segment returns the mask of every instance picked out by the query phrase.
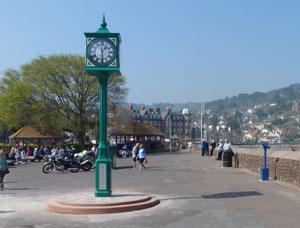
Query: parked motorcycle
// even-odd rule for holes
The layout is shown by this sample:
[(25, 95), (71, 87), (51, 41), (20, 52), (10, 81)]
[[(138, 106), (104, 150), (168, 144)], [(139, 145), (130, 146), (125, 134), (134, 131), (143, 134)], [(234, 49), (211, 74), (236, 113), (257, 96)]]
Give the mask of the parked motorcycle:
[(80, 166), (79, 162), (75, 159), (73, 155), (69, 154), (65, 155), (52, 155), (47, 159), (49, 159), (48, 162), (45, 163), (42, 169), (44, 173), (48, 174), (54, 170), (54, 168), (58, 171), (63, 171), (68, 169), (70, 172), (74, 173), (79, 171), (80, 167)]
[(90, 151), (82, 151), (81, 153), (75, 154), (74, 155), (75, 159), (76, 158), (80, 165), (80, 168), (84, 171), (88, 171), (93, 168), (94, 164), (93, 153)]

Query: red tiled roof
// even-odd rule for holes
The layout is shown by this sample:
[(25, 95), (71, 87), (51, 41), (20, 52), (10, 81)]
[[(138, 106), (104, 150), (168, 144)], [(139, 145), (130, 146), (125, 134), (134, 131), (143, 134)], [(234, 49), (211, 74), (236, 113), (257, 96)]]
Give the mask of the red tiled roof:
[(53, 136), (39, 132), (38, 130), (31, 126), (27, 125), (26, 125), (10, 136), (8, 137), (11, 138), (55, 138), (55, 136)]
[(153, 126), (149, 124), (141, 123), (131, 123), (123, 127), (116, 129), (112, 131), (111, 135), (121, 135), (140, 136), (164, 136), (164, 133), (163, 133), (159, 130)]

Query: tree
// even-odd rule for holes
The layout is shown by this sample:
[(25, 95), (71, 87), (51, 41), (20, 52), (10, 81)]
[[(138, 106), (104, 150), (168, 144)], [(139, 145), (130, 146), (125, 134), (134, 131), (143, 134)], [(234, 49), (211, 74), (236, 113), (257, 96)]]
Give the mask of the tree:
[(209, 123), (215, 127), (218, 125), (219, 119), (218, 121), (218, 116), (214, 114), (209, 120)]
[(258, 108), (254, 113), (258, 118), (258, 119), (262, 119), (268, 116), (268, 115), (262, 108)]
[(240, 125), (237, 119), (233, 117), (230, 117), (228, 120), (228, 125), (231, 129), (235, 131), (239, 131), (240, 129)]
[(237, 111), (236, 111), (233, 117), (235, 118), (239, 125), (240, 124), (241, 124), (243, 120), (243, 114), (241, 112)]
[[(81, 145), (85, 145), (85, 137), (92, 120), (91, 115), (99, 112), (99, 99), (98, 95), (99, 91), (97, 79), (87, 74), (84, 69), (84, 58), (77, 55), (54, 55), (47, 57), (41, 56), (29, 63), (22, 66), (20, 71), (8, 71), (4, 74), (3, 85), (0, 89), (0, 103), (1, 107), (8, 107), (1, 115), (0, 121), (10, 124), (14, 127), (19, 127), (25, 123), (33, 123), (43, 130), (50, 132), (60, 133), (64, 130), (68, 130), (74, 133), (77, 137)], [(126, 81), (122, 75), (115, 75), (108, 81), (108, 107), (113, 112), (124, 100), (128, 91), (124, 86)]]
[(37, 102), (34, 97), (32, 85), (22, 80), (22, 75), (17, 71), (12, 70), (8, 70), (4, 72), (2, 77), (0, 89), (0, 123), (8, 128), (15, 129), (22, 125), (28, 124), (32, 124), (33, 120), (33, 116), (35, 115), (37, 107)]
[[(99, 109), (98, 83), (96, 79), (85, 72), (84, 67), (84, 58), (76, 55), (54, 55), (56, 56), (40, 57), (27, 64), (22, 67), (22, 72), (26, 81), (31, 82), (45, 105), (50, 104), (55, 107), (57, 111), (64, 121), (62, 125), (63, 129), (67, 129), (76, 134), (81, 145), (85, 145), (85, 138), (91, 115)], [(108, 87), (108, 104), (109, 108), (120, 105), (120, 104), (125, 98), (127, 90), (124, 88), (125, 80), (121, 75), (115, 75), (109, 80)]]

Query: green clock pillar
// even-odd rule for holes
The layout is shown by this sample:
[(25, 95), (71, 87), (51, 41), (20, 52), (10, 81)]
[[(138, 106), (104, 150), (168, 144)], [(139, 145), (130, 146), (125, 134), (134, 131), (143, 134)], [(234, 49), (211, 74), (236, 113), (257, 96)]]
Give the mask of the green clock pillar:
[(119, 45), (121, 41), (119, 33), (111, 33), (107, 28), (107, 23), (105, 22), (105, 18), (103, 15), (103, 20), (100, 28), (95, 33), (84, 33), (86, 38), (86, 48), (85, 67), (86, 71), (97, 78), (99, 83), (100, 110), (99, 117), (99, 137), (98, 156), (96, 161), (95, 180), (95, 197), (110, 197), (112, 192), (111, 187), (111, 161), (109, 155), (109, 150), (107, 140), (107, 85), (110, 75), (116, 72), (119, 72)]

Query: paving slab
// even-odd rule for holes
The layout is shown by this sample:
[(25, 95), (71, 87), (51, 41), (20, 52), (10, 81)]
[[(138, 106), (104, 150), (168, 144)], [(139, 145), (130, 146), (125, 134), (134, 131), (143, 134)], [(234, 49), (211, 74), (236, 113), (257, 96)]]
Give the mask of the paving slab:
[(149, 209), (115, 214), (87, 215), (73, 215), (57, 214), (47, 211), (46, 203), (65, 194), (76, 194), (80, 192), (89, 192), (93, 195), (95, 175), (94, 171), (74, 173), (65, 172), (61, 173), (55, 172), (48, 175), (41, 173), (42, 163), (30, 163), (21, 167), (12, 168), (10, 174), (6, 176), (5, 181), (6, 190), (0, 193), (0, 227), (10, 228), (15, 227), (250, 227), (271, 227), (299, 227), (300, 221), (300, 189), (294, 186), (285, 184), (276, 181), (260, 182), (258, 176), (241, 169), (229, 168), (222, 168), (222, 162), (215, 161), (212, 157), (201, 157), (200, 153), (164, 153), (149, 155), (147, 167), (143, 173), (130, 167), (131, 159), (118, 160), (119, 165), (124, 164), (124, 168), (112, 170), (112, 191), (137, 192), (142, 192), (155, 196), (160, 200), (160, 204)]

